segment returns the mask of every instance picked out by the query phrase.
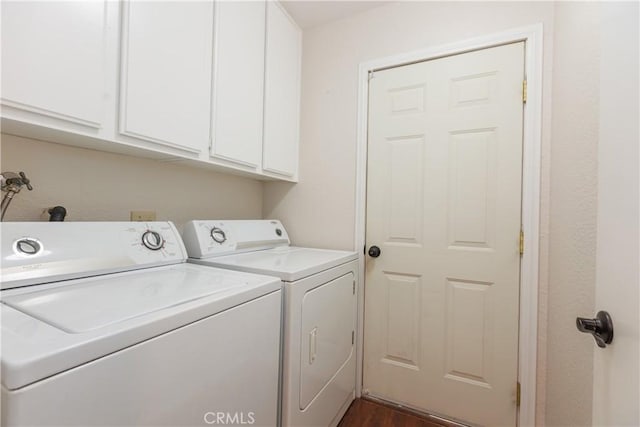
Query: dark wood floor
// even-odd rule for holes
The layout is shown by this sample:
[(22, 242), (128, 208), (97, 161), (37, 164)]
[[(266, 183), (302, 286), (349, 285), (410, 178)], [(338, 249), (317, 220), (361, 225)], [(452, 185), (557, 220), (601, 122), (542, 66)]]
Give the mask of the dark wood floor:
[(356, 399), (350, 406), (338, 427), (429, 427), (442, 427), (442, 425), (410, 413), (392, 407), (368, 400), (362, 399)]

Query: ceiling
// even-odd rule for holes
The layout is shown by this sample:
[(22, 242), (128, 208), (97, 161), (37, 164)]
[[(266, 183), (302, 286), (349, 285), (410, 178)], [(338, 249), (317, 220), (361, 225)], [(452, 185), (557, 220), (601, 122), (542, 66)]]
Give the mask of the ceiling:
[(326, 0), (322, 1), (318, 0), (286, 0), (281, 2), (290, 15), (303, 30), (307, 29), (356, 14), (385, 4), (391, 1), (346, 1)]

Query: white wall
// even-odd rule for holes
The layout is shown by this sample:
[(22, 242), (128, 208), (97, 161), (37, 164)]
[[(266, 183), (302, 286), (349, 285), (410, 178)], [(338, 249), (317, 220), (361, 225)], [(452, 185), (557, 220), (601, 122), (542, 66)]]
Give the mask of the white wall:
[(596, 303), (595, 310), (606, 310), (611, 314), (614, 326), (614, 342), (604, 350), (596, 350), (594, 358), (594, 386), (593, 425), (640, 426), (640, 186), (640, 131), (639, 127), (640, 107), (640, 65), (639, 2), (623, 3), (608, 2), (602, 5), (600, 73), (600, 116), (598, 158), (598, 230)]
[(599, 3), (558, 2), (555, 8), (551, 158), (551, 195), (550, 218), (547, 353), (546, 425), (582, 426), (591, 424), (593, 364), (593, 339), (576, 332), (575, 321), (576, 316), (591, 317), (594, 313), (597, 190), (597, 162), (599, 75)]
[(15, 198), (6, 214), (5, 220), (35, 221), (49, 218), (41, 213), (47, 207), (61, 205), (67, 208), (68, 220), (89, 221), (128, 221), (131, 210), (156, 210), (158, 220), (173, 220), (179, 228), (188, 220), (198, 218), (221, 218), (244, 219), (262, 217), (262, 183), (258, 181), (179, 165), (33, 140), (2, 134), (1, 139), (0, 163), (2, 171), (24, 171), (31, 180), (34, 190), (28, 192), (25, 187)]

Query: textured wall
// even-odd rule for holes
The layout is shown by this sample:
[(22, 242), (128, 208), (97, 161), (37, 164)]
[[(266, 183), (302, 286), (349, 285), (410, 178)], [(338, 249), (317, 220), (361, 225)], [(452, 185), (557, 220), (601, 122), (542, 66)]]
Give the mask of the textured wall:
[(551, 159), (551, 182), (548, 301), (546, 421), (547, 426), (582, 426), (591, 424), (593, 365), (593, 340), (575, 330), (576, 316), (592, 316), (594, 307), (597, 191), (597, 158), (599, 95), (599, 5), (595, 3), (557, 2), (555, 9), (555, 19)]
[(158, 220), (173, 220), (179, 228), (186, 221), (197, 218), (262, 218), (262, 183), (254, 180), (173, 164), (38, 141), (2, 134), (1, 141), (0, 162), (2, 171), (25, 171), (34, 186), (34, 191), (22, 190), (13, 201), (6, 215), (5, 220), (34, 221), (49, 217), (41, 214), (46, 207), (63, 204), (68, 210), (68, 220), (92, 221), (128, 221), (131, 210), (156, 210)]
[(615, 329), (614, 342), (603, 351), (596, 350), (594, 356), (594, 372), (593, 425), (640, 426), (640, 174), (640, 31), (640, 2), (608, 2), (601, 5), (600, 118), (598, 156), (598, 208), (596, 302), (595, 310), (606, 310), (611, 314)]

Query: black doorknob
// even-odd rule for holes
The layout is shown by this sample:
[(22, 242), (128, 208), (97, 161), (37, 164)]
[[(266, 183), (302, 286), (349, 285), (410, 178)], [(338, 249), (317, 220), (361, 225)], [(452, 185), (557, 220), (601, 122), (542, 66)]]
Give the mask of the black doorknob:
[(374, 245), (375, 246), (371, 246), (368, 251), (368, 255), (371, 257), (376, 258), (380, 256), (381, 252), (380, 248)]
[(591, 319), (578, 317), (576, 320), (577, 329), (581, 332), (592, 334), (597, 344), (600, 348), (605, 348), (607, 344), (611, 343), (613, 339), (613, 322), (608, 312), (604, 311), (599, 311), (596, 316), (596, 318)]

